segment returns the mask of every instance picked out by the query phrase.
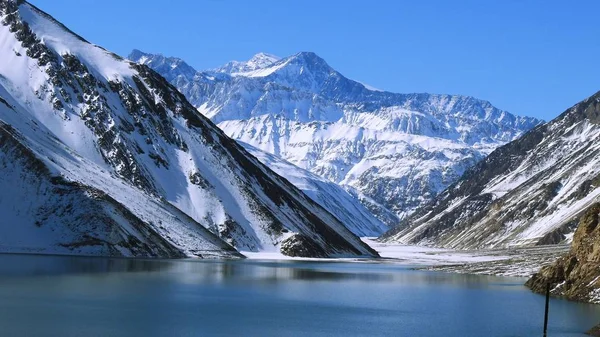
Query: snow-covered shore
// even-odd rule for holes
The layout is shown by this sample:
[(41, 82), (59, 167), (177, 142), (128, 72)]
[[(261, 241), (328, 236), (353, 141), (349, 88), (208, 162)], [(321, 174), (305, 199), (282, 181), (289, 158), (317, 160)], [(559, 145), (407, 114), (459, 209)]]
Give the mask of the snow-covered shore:
[(371, 262), (375, 261), (400, 264), (414, 267), (420, 269), (461, 273), (522, 277), (529, 277), (543, 266), (551, 263), (568, 250), (568, 245), (559, 245), (482, 250), (457, 250), (408, 245), (384, 243), (376, 241), (376, 238), (363, 238), (361, 239), (380, 254), (381, 259), (367, 259), (345, 258), (341, 257), (336, 259), (292, 258), (285, 256), (278, 252), (242, 252), (248, 259), (265, 260), (288, 260), (362, 262)]
[(442, 249), (428, 247), (383, 243), (376, 241), (372, 238), (362, 238), (364, 242), (368, 244), (377, 251), (384, 258), (392, 259), (400, 263), (405, 263), (413, 265), (423, 265), (422, 269), (462, 273), (522, 277), (529, 277), (538, 271), (541, 267), (552, 263), (560, 256), (568, 251), (570, 245), (557, 245), (522, 247), (518, 247), (503, 249), (461, 250)]

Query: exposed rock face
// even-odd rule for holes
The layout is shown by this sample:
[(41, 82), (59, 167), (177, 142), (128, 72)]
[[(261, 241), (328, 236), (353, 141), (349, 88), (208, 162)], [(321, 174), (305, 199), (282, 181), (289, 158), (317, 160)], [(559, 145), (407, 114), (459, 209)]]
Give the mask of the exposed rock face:
[(464, 174), (462, 178), (408, 218), (404, 225), (390, 231), (383, 236), (382, 240), (415, 244), (425, 244), (455, 248), (484, 248), (522, 245), (551, 244), (568, 241), (582, 212), (600, 197), (600, 130), (597, 116), (600, 109), (600, 91), (569, 109), (549, 123), (538, 126), (521, 137), (499, 148)]
[(600, 203), (595, 203), (587, 209), (579, 222), (579, 225), (574, 235), (571, 249), (569, 253), (558, 260), (552, 265), (544, 267), (527, 281), (526, 286), (530, 287), (533, 291), (541, 293), (545, 292), (547, 282), (551, 284), (551, 293), (556, 296), (563, 296), (572, 300), (600, 303), (600, 228), (599, 224), (600, 210)]
[(296, 257), (325, 257), (326, 253), (320, 249), (318, 245), (316, 245), (308, 238), (302, 235), (296, 234), (286, 239), (282, 242), (281, 249), (282, 253), (289, 256)]

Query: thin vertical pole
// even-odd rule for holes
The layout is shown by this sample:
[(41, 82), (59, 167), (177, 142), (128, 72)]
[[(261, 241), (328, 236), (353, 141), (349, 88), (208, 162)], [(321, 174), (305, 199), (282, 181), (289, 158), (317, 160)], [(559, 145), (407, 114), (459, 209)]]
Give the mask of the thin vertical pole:
[(544, 325), (543, 336), (546, 337), (547, 337), (547, 332), (548, 318), (549, 308), (550, 288), (550, 284), (549, 281), (546, 285), (546, 295), (545, 308)]

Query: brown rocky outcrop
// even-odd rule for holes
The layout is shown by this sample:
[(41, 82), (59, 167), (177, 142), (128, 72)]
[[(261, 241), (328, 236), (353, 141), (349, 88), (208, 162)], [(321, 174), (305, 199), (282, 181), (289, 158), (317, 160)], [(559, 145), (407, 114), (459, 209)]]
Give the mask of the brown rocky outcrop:
[(579, 225), (574, 235), (571, 249), (569, 253), (557, 260), (554, 264), (544, 267), (527, 281), (526, 285), (535, 292), (544, 293), (547, 282), (552, 284), (552, 295), (565, 297), (572, 300), (600, 303), (600, 228), (599, 223), (600, 203), (596, 203), (587, 208), (580, 220)]

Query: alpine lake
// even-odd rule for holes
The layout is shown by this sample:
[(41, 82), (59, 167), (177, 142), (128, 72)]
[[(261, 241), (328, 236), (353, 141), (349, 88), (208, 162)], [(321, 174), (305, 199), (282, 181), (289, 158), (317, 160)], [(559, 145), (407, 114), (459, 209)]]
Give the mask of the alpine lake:
[[(53, 336), (60, 337), (103, 336), (459, 336), (542, 336), (545, 298), (522, 286), (526, 279), (413, 270), (410, 266), (384, 262), (220, 260), (150, 260), (2, 254), (0, 258), (0, 336)], [(585, 331), (600, 322), (600, 306), (557, 299), (551, 299), (548, 336), (583, 336)]]

